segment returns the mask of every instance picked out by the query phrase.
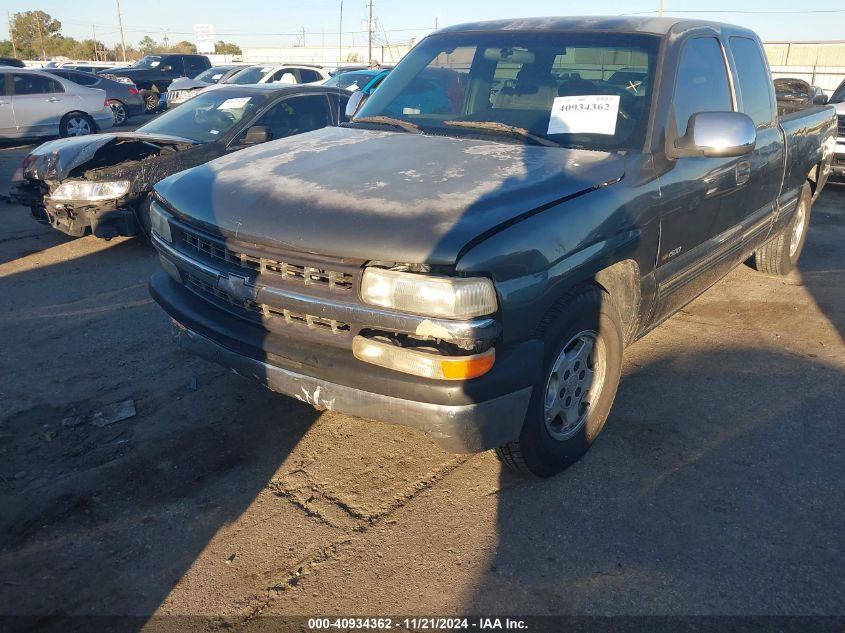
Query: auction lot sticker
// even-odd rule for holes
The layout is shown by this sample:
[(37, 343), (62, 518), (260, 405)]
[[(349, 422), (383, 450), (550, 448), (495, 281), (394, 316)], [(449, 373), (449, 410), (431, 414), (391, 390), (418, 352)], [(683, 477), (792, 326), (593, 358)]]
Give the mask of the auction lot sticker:
[(547, 134), (600, 134), (611, 135), (615, 134), (620, 99), (620, 95), (582, 95), (580, 96), (571, 96), (555, 97), (553, 104)]

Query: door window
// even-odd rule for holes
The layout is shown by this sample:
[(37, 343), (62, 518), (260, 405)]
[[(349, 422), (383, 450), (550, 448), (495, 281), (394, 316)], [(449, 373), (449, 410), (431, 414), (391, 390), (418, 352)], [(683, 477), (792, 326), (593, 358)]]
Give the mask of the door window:
[(275, 82), (287, 84), (293, 84), (298, 83), (296, 77), (294, 73), (294, 69), (288, 68), (284, 68), (275, 72), (269, 82)]
[(690, 115), (698, 112), (715, 111), (731, 111), (733, 107), (727, 73), (721, 47), (717, 39), (709, 37), (700, 37), (688, 41), (684, 46), (680, 59), (673, 103), (677, 133), (681, 135), (685, 134)]
[(6, 94), (6, 74), (4, 73), (0, 73), (0, 96), (2, 96)]
[(186, 76), (194, 78), (205, 70), (205, 66), (197, 59), (191, 58), (186, 61)]
[(292, 97), (272, 105), (254, 124), (266, 127), (272, 140), (322, 128), (330, 124), (330, 119), (327, 99), (321, 95), (307, 95), (303, 96)]
[(302, 69), (299, 71), (301, 83), (307, 83), (319, 81), (321, 77), (316, 71), (308, 69)]
[(739, 89), (742, 99), (743, 111), (750, 117), (758, 127), (766, 125), (774, 121), (775, 117), (775, 106), (771, 97), (772, 83), (769, 72), (764, 63), (761, 55), (759, 45), (752, 39), (741, 37), (731, 37), (730, 41), (731, 47), (736, 64)]
[(72, 72), (70, 73), (60, 75), (80, 85), (87, 86), (92, 86), (97, 84), (100, 80), (97, 76), (83, 72)]
[(46, 94), (65, 92), (63, 86), (54, 79), (40, 75), (30, 74), (13, 74), (14, 95), (23, 95)]

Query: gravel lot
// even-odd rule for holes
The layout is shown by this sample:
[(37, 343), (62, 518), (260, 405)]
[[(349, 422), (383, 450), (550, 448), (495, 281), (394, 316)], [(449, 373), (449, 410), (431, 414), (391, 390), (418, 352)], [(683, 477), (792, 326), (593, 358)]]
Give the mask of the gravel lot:
[[(533, 482), (502, 471), (494, 455), (452, 456), (415, 431), (328, 412), (322, 414), (173, 348), (165, 316), (147, 295), (146, 281), (158, 264), (152, 250), (134, 239), (71, 239), (30, 219), (22, 206), (0, 205), (0, 615), (44, 616), (37, 628), (49, 627), (52, 614), (123, 615), (179, 614), (227, 617), (236, 630), (253, 627), (262, 615), (532, 614), (621, 615), (842, 615), (845, 596), (843, 576), (845, 359), (845, 186), (831, 184), (816, 204), (800, 271), (785, 279), (768, 278), (742, 267), (628, 351), (619, 395), (602, 436), (585, 459), (557, 479)], [(63, 425), (63, 420), (132, 398), (138, 415), (107, 426)], [(3, 192), (27, 147), (0, 147), (0, 188)]]

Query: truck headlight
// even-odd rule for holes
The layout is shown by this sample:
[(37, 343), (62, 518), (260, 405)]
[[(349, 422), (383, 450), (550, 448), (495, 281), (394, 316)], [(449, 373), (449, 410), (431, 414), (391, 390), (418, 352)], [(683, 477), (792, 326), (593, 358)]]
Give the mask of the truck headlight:
[(362, 299), (369, 304), (427, 316), (460, 319), (492, 314), (497, 308), (496, 292), (492, 282), (486, 278), (457, 278), (417, 273), (409, 273), (376, 268), (367, 268), (363, 275), (361, 289)]
[(99, 201), (115, 199), (124, 195), (128, 192), (130, 185), (129, 180), (99, 182), (89, 181), (68, 181), (59, 185), (51, 195), (52, 199), (58, 201)]
[(172, 244), (172, 238), (169, 221), (165, 213), (160, 205), (154, 201), (152, 201), (149, 208), (150, 218), (150, 223), (151, 231), (163, 240)]

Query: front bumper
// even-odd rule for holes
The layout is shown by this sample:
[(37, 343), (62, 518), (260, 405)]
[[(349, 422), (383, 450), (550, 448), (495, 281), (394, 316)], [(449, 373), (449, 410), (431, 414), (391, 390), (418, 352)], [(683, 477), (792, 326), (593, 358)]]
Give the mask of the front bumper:
[(138, 234), (138, 226), (135, 211), (130, 204), (118, 206), (118, 201), (111, 200), (96, 204), (75, 203), (59, 204), (48, 201), (30, 204), (31, 214), (36, 221), (50, 226), (68, 235), (75, 237), (84, 236), (90, 227), (91, 233), (97, 237), (108, 239), (120, 236), (134, 236)]
[(358, 361), (348, 350), (331, 348), (294, 337), (274, 336), (259, 326), (244, 321), (212, 306), (160, 270), (150, 280), (150, 294), (174, 320), (175, 341), (183, 348), (263, 384), (272, 390), (298, 399), (321, 409), (330, 409), (370, 419), (413, 427), (426, 433), (447, 450), (462, 453), (483, 451), (518, 439), (532, 393), (532, 385), (541, 371), (542, 341), (528, 341), (497, 353), (496, 364), (488, 374), (466, 382), (437, 381), (410, 376)]

